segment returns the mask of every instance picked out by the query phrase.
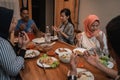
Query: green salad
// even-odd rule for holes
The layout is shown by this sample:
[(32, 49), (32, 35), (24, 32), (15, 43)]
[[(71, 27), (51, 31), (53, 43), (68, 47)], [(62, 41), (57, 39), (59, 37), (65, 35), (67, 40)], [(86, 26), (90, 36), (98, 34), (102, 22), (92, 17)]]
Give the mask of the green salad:
[(52, 60), (54, 59), (46, 54), (42, 55), (40, 58), (40, 62), (41, 62), (48, 65), (53, 68), (55, 68), (59, 65), (59, 61), (57, 60)]
[(109, 58), (108, 56), (102, 56), (101, 58), (100, 56), (100, 61), (103, 65), (107, 66), (109, 63), (108, 64)]

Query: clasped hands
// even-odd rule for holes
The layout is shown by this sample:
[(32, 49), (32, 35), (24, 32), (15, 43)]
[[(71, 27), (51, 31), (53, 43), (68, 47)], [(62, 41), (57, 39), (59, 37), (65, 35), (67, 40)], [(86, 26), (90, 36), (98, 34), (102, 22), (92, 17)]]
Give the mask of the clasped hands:
[(55, 32), (60, 32), (60, 28), (56, 27), (57, 26), (52, 26), (52, 27)]
[(30, 40), (26, 32), (25, 31), (21, 31), (18, 36), (18, 44), (21, 49), (26, 49), (26, 47), (28, 43)]
[[(94, 49), (93, 52), (95, 54), (90, 54), (89, 51), (84, 51), (84, 55), (83, 56), (86, 61), (90, 64), (96, 66), (99, 61), (99, 57)], [(71, 55), (71, 59), (70, 63), (73, 71), (76, 72), (75, 67), (76, 69), (76, 63), (77, 65), (76, 61), (78, 54), (74, 53)]]

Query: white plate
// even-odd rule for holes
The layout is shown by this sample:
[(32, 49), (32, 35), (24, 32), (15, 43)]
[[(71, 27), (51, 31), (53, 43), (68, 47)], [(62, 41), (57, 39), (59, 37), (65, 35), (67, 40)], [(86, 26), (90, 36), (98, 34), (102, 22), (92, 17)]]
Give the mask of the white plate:
[(79, 78), (76, 79), (78, 80), (94, 80), (94, 75), (89, 71), (85, 69), (81, 68), (77, 68), (77, 75), (79, 73), (83, 73), (83, 75)]
[[(110, 57), (107, 62), (106, 61), (104, 62), (107, 63), (107, 67), (109, 68), (113, 68), (114, 66), (114, 64), (111, 60), (110, 62)], [(101, 63), (106, 66), (103, 62), (101, 62), (102, 61), (105, 61), (103, 60), (100, 58), (100, 60), (102, 60), (100, 61)]]
[(79, 51), (78, 54), (83, 55), (83, 52), (87, 50), (88, 49), (80, 48), (77, 48), (73, 49), (74, 54), (76, 51)]
[(38, 43), (44, 43), (45, 42), (45, 38), (41, 37), (42, 38), (36, 38), (32, 40), (33, 42)]
[(113, 68), (114, 66), (113, 62), (109, 61), (108, 62), (107, 68), (108, 67), (109, 68)]
[(27, 50), (25, 56), (25, 58), (32, 58), (37, 56), (41, 53), (37, 50), (34, 50), (30, 49), (32, 50)]
[[(59, 48), (55, 50), (55, 53), (59, 55), (61, 53), (67, 53), (71, 54), (72, 52), (70, 49), (66, 48)], [(66, 50), (62, 52), (62, 51), (59, 50)]]
[[(40, 59), (37, 60), (37, 65), (41, 67), (47, 68), (51, 68), (51, 66), (47, 64), (43, 63), (40, 62)], [(53, 61), (57, 61), (57, 59), (53, 57), (51, 57)]]

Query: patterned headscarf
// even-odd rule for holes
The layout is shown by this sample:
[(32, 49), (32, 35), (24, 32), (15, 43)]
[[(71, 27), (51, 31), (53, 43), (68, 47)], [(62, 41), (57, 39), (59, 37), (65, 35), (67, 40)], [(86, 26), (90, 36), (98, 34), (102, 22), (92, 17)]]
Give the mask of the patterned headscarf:
[(96, 21), (100, 22), (99, 21), (99, 18), (95, 15), (89, 15), (84, 21), (84, 26), (85, 32), (87, 36), (88, 38), (89, 36), (89, 38), (94, 36), (93, 32), (90, 31), (90, 25), (91, 25)]

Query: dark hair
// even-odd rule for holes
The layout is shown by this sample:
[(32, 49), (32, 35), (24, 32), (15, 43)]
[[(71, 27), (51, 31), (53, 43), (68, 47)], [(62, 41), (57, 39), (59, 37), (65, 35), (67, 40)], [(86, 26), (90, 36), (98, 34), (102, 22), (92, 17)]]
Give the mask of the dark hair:
[[(119, 39), (120, 31), (120, 15), (114, 18), (107, 24), (106, 29), (107, 34), (108, 42), (110, 42), (110, 44), (113, 49), (115, 53), (114, 52), (115, 56), (118, 70), (118, 75), (120, 75), (120, 37)], [(109, 46), (108, 45), (108, 47), (109, 47)]]
[(23, 6), (20, 10), (21, 14), (24, 10), (28, 10), (28, 8), (24, 7)]
[(120, 43), (120, 37), (119, 39), (120, 31), (120, 16), (118, 16), (114, 18), (107, 24), (106, 29), (108, 41), (109, 41), (117, 56), (120, 56), (120, 45), (119, 47)]
[(64, 14), (68, 17), (69, 15), (68, 21), (72, 24), (73, 24), (74, 27), (73, 21), (72, 23), (71, 16), (71, 14), (70, 9), (66, 8), (65, 8), (61, 10), (60, 15), (62, 13), (66, 13)]
[(0, 8), (0, 37), (2, 37), (6, 39), (8, 39), (9, 35), (9, 30), (12, 19), (13, 15), (13, 10), (7, 8), (1, 7)]

